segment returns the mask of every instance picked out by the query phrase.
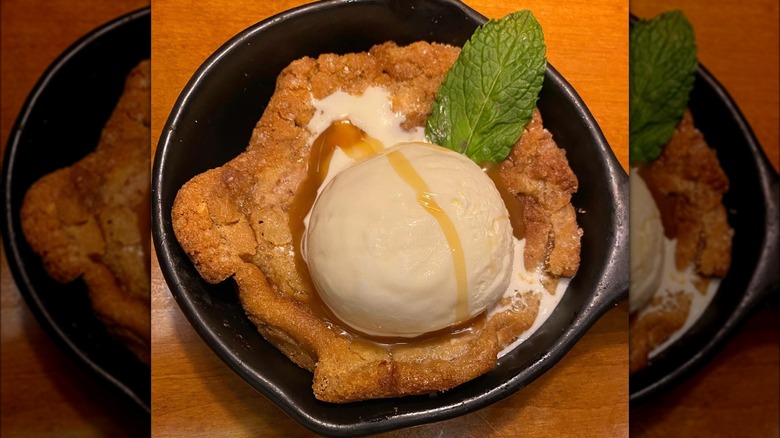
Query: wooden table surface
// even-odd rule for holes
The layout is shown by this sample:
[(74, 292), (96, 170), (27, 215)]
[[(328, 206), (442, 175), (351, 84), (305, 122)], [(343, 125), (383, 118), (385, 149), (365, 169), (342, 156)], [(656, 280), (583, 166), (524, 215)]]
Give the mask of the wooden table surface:
[[(580, 436), (624, 436), (628, 435), (627, 380), (627, 306), (623, 304), (607, 313), (557, 366), (527, 387), (499, 403), (459, 418), (388, 434), (392, 436), (565, 436), (575, 432)], [(173, 436), (192, 433), (206, 435), (217, 433), (232, 436), (308, 436), (309, 432), (252, 389), (222, 363), (195, 333), (177, 307), (155, 263), (153, 269), (153, 412), (152, 427), (155, 436)], [(546, 1), (492, 2), (488, 0), (466, 0), (467, 4), (489, 17), (500, 17), (511, 11), (526, 8), (532, 10), (544, 29), (550, 62), (571, 82), (594, 114), (624, 166), (627, 161), (627, 3), (621, 0), (574, 1), (565, 9)], [(157, 138), (177, 96), (200, 64), (213, 52), (236, 33), (265, 18), (294, 6), (300, 2), (280, 0), (262, 2), (221, 0), (197, 3), (153, 0), (153, 82), (152, 137)]]
[[(3, 437), (54, 436), (103, 437), (138, 437), (149, 433), (150, 417), (126, 401), (92, 374), (87, 372), (49, 338), (27, 307), (13, 281), (4, 252), (2, 256), (2, 355), (1, 406), (2, 426), (0, 433)], [(4, 153), (12, 126), (29, 92), (48, 66), (76, 40), (93, 29), (125, 13), (148, 5), (148, 0), (131, 0), (113, 1), (85, 0), (77, 2), (65, 0), (3, 0), (1, 4), (2, 65), (0, 75), (1, 116), (0, 123), (2, 149)]]
[[(492, 406), (452, 420), (388, 434), (398, 436), (525, 435), (627, 436), (629, 428), (627, 397), (627, 306), (624, 302), (605, 315), (558, 365), (523, 390)], [(149, 420), (132, 414), (129, 406), (80, 368), (48, 338), (24, 304), (12, 280), (3, 253), (2, 262), (2, 436), (142, 436)], [(193, 331), (172, 298), (153, 255), (153, 430), (155, 436), (305, 436), (309, 433), (231, 372)], [(729, 427), (762, 432), (761, 436), (777, 436), (778, 305), (776, 300), (761, 309), (703, 371), (662, 397), (657, 404), (632, 410), (631, 434), (654, 436), (696, 434), (726, 435)], [(627, 2), (623, 1), (572, 1), (565, 8), (539, 0), (493, 4), (488, 0), (466, 0), (468, 4), (488, 17), (499, 17), (512, 10), (530, 8), (544, 27), (550, 62), (570, 81), (593, 113), (624, 168), (627, 164)], [(772, 0), (752, 3), (747, 23), (735, 30), (740, 3), (724, 11), (692, 6), (685, 9), (697, 29), (701, 61), (724, 83), (747, 117), (776, 168), (778, 164), (777, 101), (777, 4)], [(2, 1), (2, 117), (1, 122), (3, 150), (14, 120), (28, 92), (51, 61), (78, 37), (111, 18), (145, 4), (141, 0), (67, 2), (6, 0)], [(197, 67), (220, 45), (247, 26), (299, 3), (292, 1), (230, 1), (188, 2), (153, 0), (153, 144), (177, 96)], [(641, 16), (650, 16), (663, 7), (636, 0), (631, 9)], [(711, 36), (720, 42), (732, 38), (728, 51), (703, 44)], [(764, 79), (748, 74), (758, 63), (768, 73)], [(749, 28), (751, 38), (732, 39), (745, 34)]]
[[(632, 437), (713, 436), (780, 437), (779, 368), (778, 363), (780, 339), (778, 321), (780, 306), (776, 298), (759, 310), (713, 360), (691, 378), (656, 399), (630, 410), (630, 433)], [(759, 0), (747, 2), (739, 0), (700, 1), (694, 0), (632, 0), (630, 11), (639, 17), (648, 18), (671, 8), (681, 9), (691, 21), (696, 33), (699, 59), (724, 86), (740, 107), (774, 166), (778, 169), (778, 52), (778, 0)]]

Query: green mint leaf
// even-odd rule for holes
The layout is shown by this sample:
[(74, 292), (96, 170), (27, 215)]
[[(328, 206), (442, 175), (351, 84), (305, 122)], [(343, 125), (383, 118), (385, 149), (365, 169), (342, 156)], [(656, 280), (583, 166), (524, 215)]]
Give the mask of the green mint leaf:
[(499, 162), (506, 158), (514, 144), (531, 118), (543, 81), (546, 64), (544, 39), (541, 27), (529, 11), (518, 11), (498, 20), (491, 20), (478, 28), (463, 48), (457, 60), (448, 73), (437, 94), (426, 128), (426, 135), (431, 142), (464, 154), (479, 164), (491, 161)]
[(629, 113), (630, 117), (629, 160), (631, 164), (652, 161), (660, 155), (663, 147), (670, 139), (676, 126), (683, 117), (694, 82), (697, 65), (696, 45), (692, 26), (680, 11), (668, 11), (650, 20), (641, 20), (634, 25), (630, 32), (629, 89)]

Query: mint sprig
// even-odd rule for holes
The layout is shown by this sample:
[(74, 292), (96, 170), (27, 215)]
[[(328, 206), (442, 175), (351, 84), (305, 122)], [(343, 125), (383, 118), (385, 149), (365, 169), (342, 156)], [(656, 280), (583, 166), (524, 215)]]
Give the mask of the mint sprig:
[(680, 11), (668, 11), (650, 20), (641, 20), (634, 25), (630, 32), (629, 89), (629, 135), (629, 160), (631, 164), (652, 161), (660, 155), (663, 147), (670, 139), (676, 126), (683, 117), (694, 82), (697, 65), (696, 45), (692, 26)]
[(426, 135), (431, 142), (464, 154), (477, 163), (499, 162), (505, 159), (531, 117), (542, 86), (546, 64), (544, 39), (541, 27), (530, 11), (518, 11), (498, 20), (490, 20), (478, 29), (464, 46), (457, 60), (448, 73), (437, 94), (426, 128)]

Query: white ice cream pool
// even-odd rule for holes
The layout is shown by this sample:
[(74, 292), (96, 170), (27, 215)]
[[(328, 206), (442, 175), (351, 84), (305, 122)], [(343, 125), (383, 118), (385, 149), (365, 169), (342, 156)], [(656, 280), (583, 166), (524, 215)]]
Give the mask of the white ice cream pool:
[(721, 283), (720, 278), (713, 278), (708, 281), (705, 289), (699, 290), (696, 282), (700, 280), (694, 271), (693, 264), (682, 271), (678, 270), (674, 263), (677, 240), (664, 238), (664, 243), (662, 249), (665, 253), (665, 262), (660, 276), (661, 282), (653, 297), (660, 299), (657, 305), (653, 303), (641, 309), (639, 316), (670, 305), (675, 306), (672, 294), (680, 292), (687, 295), (692, 301), (684, 324), (665, 341), (649, 352), (648, 357), (652, 359), (671, 345), (679, 340), (698, 320), (712, 301)]

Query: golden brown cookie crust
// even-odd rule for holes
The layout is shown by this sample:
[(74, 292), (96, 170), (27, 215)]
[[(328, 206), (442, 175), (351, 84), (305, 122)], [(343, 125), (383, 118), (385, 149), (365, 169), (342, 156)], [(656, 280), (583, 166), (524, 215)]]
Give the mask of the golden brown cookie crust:
[[(459, 48), (420, 42), (403, 47), (388, 43), (376, 46), (366, 53), (339, 55), (325, 54), (316, 59), (306, 58), (293, 62), (278, 77), (276, 90), (253, 133), (246, 151), (223, 166), (195, 176), (179, 191), (172, 210), (173, 227), (178, 240), (203, 278), (214, 284), (233, 276), (237, 284), (242, 305), (263, 336), (301, 367), (314, 371), (314, 396), (323, 401), (339, 402), (427, 393), (449, 389), (494, 368), (498, 351), (532, 325), (539, 307), (539, 297), (519, 291), (525, 298), (523, 307), (496, 315), (486, 322), (481, 330), (468, 331), (447, 341), (436, 339), (419, 344), (389, 349), (341, 335), (314, 311), (317, 299), (310, 282), (296, 267), (288, 211), (298, 188), (306, 175), (311, 134), (306, 127), (314, 113), (312, 98), (321, 99), (339, 90), (359, 96), (370, 86), (383, 86), (389, 91), (394, 111), (406, 115), (405, 129), (425, 125), (435, 95), (445, 75), (459, 54)], [(571, 268), (579, 263), (579, 237), (581, 232), (574, 222), (577, 262), (564, 264)], [(534, 124), (541, 130), (541, 120), (537, 111)], [(551, 258), (545, 254), (540, 263)], [(523, 192), (515, 187), (513, 193)]]
[(150, 261), (149, 257), (150, 127), (150, 61), (143, 61), (131, 71), (126, 80), (123, 94), (103, 130), (96, 150), (73, 165), (44, 176), (31, 186), (24, 198), (21, 211), (21, 223), (24, 234), (32, 249), (40, 256), (49, 275), (59, 282), (70, 282), (81, 276), (87, 285), (92, 306), (100, 320), (106, 324), (110, 333), (124, 343), (139, 359), (148, 364), (150, 357)]
[(708, 277), (724, 277), (731, 262), (731, 243), (734, 231), (728, 226), (726, 210), (722, 200), (729, 187), (729, 180), (721, 167), (715, 150), (708, 146), (702, 133), (696, 129), (690, 111), (686, 110), (683, 118), (659, 157), (642, 170), (642, 175), (655, 195), (664, 197), (663, 202), (670, 207), (664, 224), (665, 228), (673, 228), (672, 234), (678, 241), (674, 260), (679, 271), (691, 264), (695, 265), (697, 274)]

